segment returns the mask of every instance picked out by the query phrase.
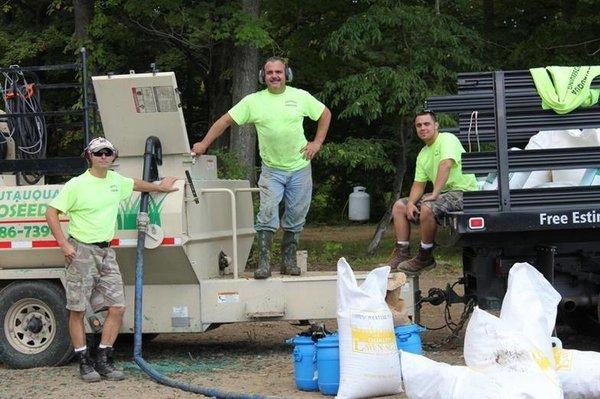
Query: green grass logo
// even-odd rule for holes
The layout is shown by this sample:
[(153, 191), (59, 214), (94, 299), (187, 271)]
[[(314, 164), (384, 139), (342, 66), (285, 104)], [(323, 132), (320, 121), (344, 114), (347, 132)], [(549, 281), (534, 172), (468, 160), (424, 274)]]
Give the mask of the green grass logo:
[[(137, 215), (139, 211), (141, 196), (137, 195), (135, 198), (131, 197), (126, 200), (121, 202), (119, 206), (119, 212), (117, 218), (117, 230), (137, 230)], [(149, 199), (148, 213), (151, 224), (155, 224), (161, 227), (161, 207), (167, 195), (163, 195), (161, 199), (157, 202), (151, 195)]]

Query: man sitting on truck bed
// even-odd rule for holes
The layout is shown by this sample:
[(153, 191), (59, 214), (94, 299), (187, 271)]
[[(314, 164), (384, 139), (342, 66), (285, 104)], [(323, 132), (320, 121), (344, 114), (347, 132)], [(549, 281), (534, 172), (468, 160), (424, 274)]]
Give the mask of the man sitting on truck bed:
[[(120, 380), (125, 378), (124, 374), (115, 368), (112, 358), (113, 346), (121, 327), (125, 307), (122, 277), (113, 250), (109, 245), (115, 234), (119, 202), (131, 197), (132, 191), (155, 192), (170, 192), (178, 189), (172, 186), (176, 178), (170, 177), (164, 179), (157, 185), (141, 180), (124, 177), (109, 169), (117, 156), (117, 149), (106, 138), (94, 138), (88, 145), (85, 151), (90, 167), (85, 173), (68, 181), (58, 195), (49, 205), (46, 212), (47, 222), (65, 257), (66, 267), (66, 288), (67, 308), (70, 312), (69, 317), (69, 331), (75, 352), (79, 359), (79, 369), (81, 378), (87, 382), (99, 381), (101, 377), (110, 380)], [(84, 319), (87, 302), (91, 303), (94, 311), (108, 309), (95, 362), (91, 360), (86, 345)], [(69, 239), (66, 238), (60, 226), (59, 213), (67, 213), (70, 219), (68, 229)]]
[[(461, 157), (465, 150), (457, 137), (450, 133), (438, 132), (439, 127), (434, 111), (424, 110), (415, 116), (414, 123), (417, 135), (425, 144), (417, 156), (414, 181), (408, 198), (399, 199), (393, 206), (393, 216), (395, 233), (397, 241), (389, 265), (393, 268), (413, 275), (433, 268), (437, 265), (433, 255), (434, 238), (437, 230), (437, 226), (447, 212), (463, 210), (463, 191), (472, 191), (478, 189), (474, 174), (462, 174)], [(415, 257), (410, 256), (409, 240), (411, 227), (410, 222), (420, 223), (421, 241), (419, 249)], [(424, 195), (427, 181), (433, 182), (433, 192)]]

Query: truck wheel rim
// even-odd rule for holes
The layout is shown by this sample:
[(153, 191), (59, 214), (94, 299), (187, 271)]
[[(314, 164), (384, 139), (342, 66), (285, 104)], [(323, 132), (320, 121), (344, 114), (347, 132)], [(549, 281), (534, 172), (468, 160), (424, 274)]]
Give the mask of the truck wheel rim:
[[(45, 303), (31, 297), (20, 300), (10, 307), (4, 320), (4, 329), (6, 337), (11, 346), (18, 351), (25, 354), (34, 354), (42, 352), (47, 349), (54, 339), (56, 328), (56, 322), (55, 315)], [(30, 331), (26, 328), (33, 318), (37, 318), (41, 323), (41, 329), (37, 332)]]

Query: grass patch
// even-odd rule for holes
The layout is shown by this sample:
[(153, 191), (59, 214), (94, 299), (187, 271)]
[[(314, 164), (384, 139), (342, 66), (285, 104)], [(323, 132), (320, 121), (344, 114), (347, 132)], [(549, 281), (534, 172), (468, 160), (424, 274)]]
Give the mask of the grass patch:
[[(161, 360), (150, 362), (152, 368), (162, 374), (170, 375), (174, 374), (194, 372), (213, 372), (213, 371), (229, 369), (233, 370), (243, 368), (237, 362), (235, 358), (229, 359), (203, 359), (200, 361), (190, 361), (183, 360), (179, 361), (175, 360)], [(117, 362), (117, 366), (129, 373), (143, 374), (143, 372), (135, 362)]]
[[(377, 226), (373, 224), (351, 224), (339, 226), (306, 226), (301, 236), (299, 249), (308, 250), (308, 270), (336, 270), (337, 261), (341, 257), (345, 257), (354, 270), (371, 270), (376, 267), (386, 264), (390, 257), (394, 244), (393, 227), (389, 226), (381, 241), (379, 247), (373, 255), (368, 255), (366, 251)], [(435, 256), (438, 263), (437, 273), (444, 273), (461, 271), (462, 265), (460, 248), (454, 245), (447, 229), (440, 229), (436, 238), (438, 245), (435, 251)], [(281, 240), (282, 234), (280, 230), (275, 237), (272, 252), (272, 265), (275, 269), (281, 260)], [(411, 248), (413, 254), (420, 243), (418, 227), (411, 233)], [(248, 263), (249, 267), (255, 267), (257, 262), (256, 241)]]

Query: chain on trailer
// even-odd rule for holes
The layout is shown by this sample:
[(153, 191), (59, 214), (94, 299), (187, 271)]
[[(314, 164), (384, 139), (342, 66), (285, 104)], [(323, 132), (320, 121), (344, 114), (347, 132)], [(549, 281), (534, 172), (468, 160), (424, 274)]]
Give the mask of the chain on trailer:
[[(433, 306), (438, 306), (444, 304), (444, 325), (436, 327), (430, 327), (420, 324), (423, 327), (430, 331), (435, 331), (447, 328), (450, 330), (450, 334), (441, 342), (437, 344), (427, 344), (432, 349), (443, 347), (451, 341), (460, 339), (459, 335), (474, 309), (477, 303), (475, 298), (462, 296), (454, 291), (455, 286), (460, 284), (464, 285), (464, 278), (459, 278), (456, 282), (447, 285), (445, 289), (437, 288), (432, 288), (428, 290), (428, 295), (422, 298), (420, 290), (415, 293), (416, 298), (415, 307), (420, 311), (423, 303), (428, 303)], [(451, 304), (464, 303), (464, 307), (457, 321), (452, 315), (451, 310)]]

